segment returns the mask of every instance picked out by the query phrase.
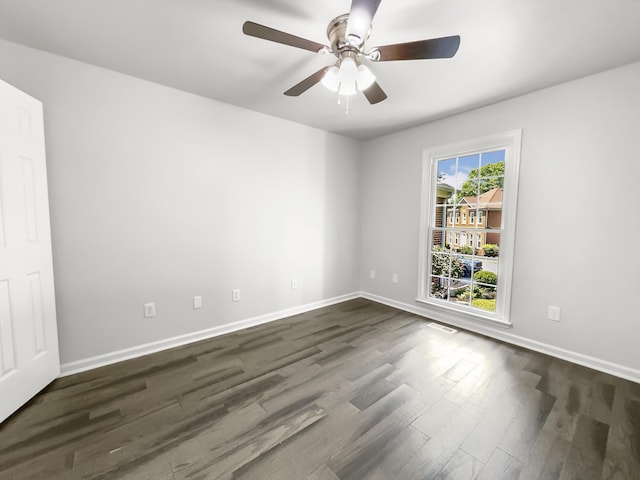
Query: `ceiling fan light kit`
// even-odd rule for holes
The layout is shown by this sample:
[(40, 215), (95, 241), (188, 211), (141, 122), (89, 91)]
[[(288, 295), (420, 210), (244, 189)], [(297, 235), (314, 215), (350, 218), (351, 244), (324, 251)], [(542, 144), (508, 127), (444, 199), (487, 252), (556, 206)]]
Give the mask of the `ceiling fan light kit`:
[(348, 52), (342, 56), (338, 63), (328, 68), (321, 80), (321, 84), (330, 91), (337, 93), (341, 96), (354, 95), (359, 91), (363, 91), (370, 87), (376, 80), (375, 76), (367, 66), (361, 63), (357, 65), (357, 60), (352, 52)]
[(298, 96), (316, 84), (321, 83), (326, 88), (343, 96), (352, 96), (360, 90), (371, 104), (379, 103), (388, 97), (377, 82), (374, 73), (362, 62), (366, 60), (375, 62), (384, 61), (450, 58), (456, 54), (460, 43), (460, 36), (454, 36), (376, 47), (367, 52), (363, 47), (371, 32), (371, 25), (381, 0), (352, 0), (350, 12), (334, 18), (328, 25), (327, 34), (331, 46), (324, 45), (252, 22), (248, 21), (243, 24), (243, 32), (247, 35), (319, 53), (331, 53), (337, 57), (337, 62), (331, 66), (324, 67), (284, 92), (286, 96)]

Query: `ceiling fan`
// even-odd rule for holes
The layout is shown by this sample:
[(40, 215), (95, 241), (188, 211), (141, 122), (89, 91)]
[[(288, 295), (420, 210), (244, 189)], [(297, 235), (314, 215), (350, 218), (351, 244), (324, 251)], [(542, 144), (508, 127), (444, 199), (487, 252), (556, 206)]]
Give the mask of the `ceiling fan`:
[(329, 89), (342, 95), (352, 95), (361, 90), (371, 104), (379, 103), (388, 97), (377, 82), (375, 77), (363, 61), (368, 60), (375, 62), (384, 61), (447, 58), (454, 57), (459, 47), (460, 39), (458, 35), (376, 47), (366, 52), (364, 45), (371, 32), (371, 23), (382, 0), (352, 0), (350, 12), (334, 18), (328, 25), (327, 32), (330, 46), (325, 45), (262, 25), (249, 21), (243, 23), (243, 32), (247, 35), (319, 53), (330, 53), (337, 57), (336, 63), (322, 68), (283, 93), (289, 96), (298, 96), (319, 82)]

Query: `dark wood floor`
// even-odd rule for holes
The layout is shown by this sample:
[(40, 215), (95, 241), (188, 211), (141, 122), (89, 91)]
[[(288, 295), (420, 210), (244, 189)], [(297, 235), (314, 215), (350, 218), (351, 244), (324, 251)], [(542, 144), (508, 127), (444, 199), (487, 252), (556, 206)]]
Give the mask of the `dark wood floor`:
[(463, 331), (451, 334), (432, 329), (424, 319), (365, 300), (359, 299), (233, 334), (59, 379), (0, 427), (0, 479), (257, 479), (262, 480), (341, 479), (640, 479), (640, 385)]

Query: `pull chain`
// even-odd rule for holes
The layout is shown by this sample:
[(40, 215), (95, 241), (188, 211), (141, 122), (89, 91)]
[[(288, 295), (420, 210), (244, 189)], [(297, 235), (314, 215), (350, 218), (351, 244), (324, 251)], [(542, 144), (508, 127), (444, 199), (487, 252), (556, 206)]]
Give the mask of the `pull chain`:
[[(345, 116), (349, 117), (349, 96), (347, 95), (345, 96), (346, 102)], [(338, 98), (337, 103), (338, 105), (342, 105), (342, 97), (338, 92)]]

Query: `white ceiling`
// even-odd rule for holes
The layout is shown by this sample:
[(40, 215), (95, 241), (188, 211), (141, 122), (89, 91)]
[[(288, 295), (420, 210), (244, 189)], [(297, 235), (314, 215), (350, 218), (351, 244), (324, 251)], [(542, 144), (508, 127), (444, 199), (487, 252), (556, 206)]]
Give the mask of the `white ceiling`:
[(299, 97), (286, 97), (281, 93), (323, 66), (333, 63), (334, 56), (321, 55), (243, 35), (241, 26), (246, 19), (326, 44), (326, 28), (331, 19), (350, 10), (349, 0), (0, 0), (0, 38), (12, 41), (253, 110), (356, 138), (368, 138), (439, 118), (636, 61), (640, 61), (640, 0), (383, 0), (375, 18), (368, 46), (382, 45), (459, 34), (462, 42), (455, 58), (369, 64), (389, 98), (380, 104), (370, 106), (361, 94), (350, 101), (348, 117), (334, 94), (317, 85)]

